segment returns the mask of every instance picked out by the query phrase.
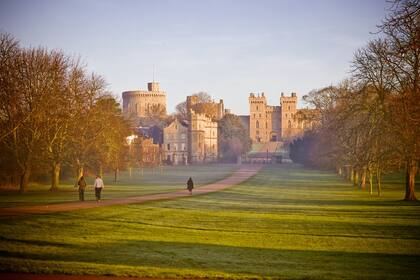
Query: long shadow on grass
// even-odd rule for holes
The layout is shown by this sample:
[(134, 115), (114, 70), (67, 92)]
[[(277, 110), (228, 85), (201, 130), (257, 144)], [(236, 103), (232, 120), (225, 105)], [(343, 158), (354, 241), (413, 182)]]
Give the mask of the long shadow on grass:
[[(243, 208), (247, 208), (254, 203), (258, 202), (260, 204), (275, 204), (279, 206), (285, 205), (308, 206), (341, 206), (348, 211), (345, 206), (366, 206), (391, 207), (389, 206), (407, 207), (420, 206), (420, 201), (409, 202), (400, 200), (369, 200), (369, 196), (363, 199), (358, 199), (353, 196), (348, 195), (348, 199), (334, 199), (335, 194), (331, 194), (330, 196), (324, 195), (326, 199), (320, 199), (310, 198), (311, 192), (299, 198), (288, 198), (284, 196), (292, 196), (288, 193), (281, 197), (281, 192), (278, 198), (269, 193), (269, 190), (265, 196), (263, 191), (252, 193), (245, 190), (227, 190), (225, 191), (208, 195), (208, 198), (215, 198), (219, 201), (225, 201), (227, 205), (231, 202), (241, 202)], [(336, 195), (337, 198), (341, 196)], [(317, 196), (321, 196), (318, 193)], [(354, 209), (350, 210), (354, 212)]]
[(96, 264), (139, 266), (148, 266), (164, 268), (177, 268), (199, 270), (203, 272), (208, 271), (216, 271), (228, 273), (243, 273), (253, 275), (278, 276), (286, 275), (290, 277), (337, 278), (373, 278), (380, 279), (387, 278), (416, 279), (420, 271), (419, 260), (420, 255), (410, 255), (321, 251), (284, 250), (260, 248), (238, 247), (211, 244), (150, 241), (140, 241), (124, 241), (112, 243), (97, 243), (84, 249), (75, 248), (67, 253), (56, 253), (34, 252), (28, 253), (4, 250), (0, 251), (0, 257), (7, 258), (18, 258), (24, 260), (44, 260), (78, 262)]

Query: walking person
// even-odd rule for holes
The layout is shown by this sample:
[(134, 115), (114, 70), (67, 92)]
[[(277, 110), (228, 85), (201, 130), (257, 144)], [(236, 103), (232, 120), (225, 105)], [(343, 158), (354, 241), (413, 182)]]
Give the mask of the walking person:
[(101, 198), (101, 192), (104, 187), (104, 185), (103, 180), (102, 180), (100, 175), (97, 175), (94, 183), (94, 187), (96, 200), (98, 202), (100, 202)]
[(187, 188), (190, 193), (190, 195), (192, 195), (192, 191), (194, 187), (194, 184), (192, 178), (190, 177), (187, 182)]
[(79, 180), (78, 181), (77, 186), (78, 184), (79, 199), (80, 201), (84, 201), (84, 195), (85, 189), (87, 185), (85, 180), (84, 177), (85, 176), (81, 176)]

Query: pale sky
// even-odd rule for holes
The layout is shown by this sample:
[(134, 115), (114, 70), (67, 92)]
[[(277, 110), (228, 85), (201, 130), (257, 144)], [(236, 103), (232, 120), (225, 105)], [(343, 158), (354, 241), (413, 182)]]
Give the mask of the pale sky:
[(173, 112), (176, 104), (185, 100), (186, 96), (202, 90), (211, 94), (215, 100), (224, 99), (225, 106), (237, 114), (248, 114), (248, 96), (250, 92), (265, 92), (271, 105), (279, 105), (280, 92), (297, 92), (299, 98), (313, 89), (337, 83), (349, 75), (350, 65), (354, 51), (376, 35), (372, 34), (386, 13), (387, 4), (385, 0), (239, 0), (145, 0), (141, 1), (115, 0), (0, 0), (0, 32), (12, 33), (24, 46), (41, 46), (62, 50), (68, 54), (81, 57), (88, 65), (88, 69), (104, 76), (113, 94), (120, 99), (123, 90), (146, 89), (147, 83), (153, 79), (153, 65), (155, 65), (155, 81), (160, 82), (161, 88), (166, 91), (168, 111)]

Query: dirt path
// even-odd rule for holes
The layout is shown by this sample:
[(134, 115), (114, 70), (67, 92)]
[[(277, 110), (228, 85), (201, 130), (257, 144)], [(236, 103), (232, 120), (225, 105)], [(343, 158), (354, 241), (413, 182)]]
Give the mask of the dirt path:
[[(163, 279), (166, 280), (170, 280), (173, 278), (156, 278), (134, 277), (122, 277), (112, 276), (90, 275), (54, 275), (38, 274), (40, 275), (35, 274), (17, 273), (0, 272), (0, 279), (5, 280), (76, 280), (80, 279), (87, 280), (159, 280)], [(187, 278), (183, 280), (188, 280)]]
[[(24, 206), (4, 208), (0, 209), (0, 218), (4, 218), (32, 214), (46, 214), (50, 213), (70, 211), (114, 205), (121, 205), (135, 203), (141, 203), (150, 201), (167, 200), (190, 196), (189, 192), (186, 190), (181, 190), (179, 191), (133, 197), (115, 199), (104, 200), (99, 203), (95, 201), (75, 202), (70, 202), (46, 205)], [(243, 165), (230, 176), (217, 182), (194, 189), (193, 195), (200, 195), (218, 191), (234, 186), (246, 180), (256, 174), (261, 169), (262, 165)]]

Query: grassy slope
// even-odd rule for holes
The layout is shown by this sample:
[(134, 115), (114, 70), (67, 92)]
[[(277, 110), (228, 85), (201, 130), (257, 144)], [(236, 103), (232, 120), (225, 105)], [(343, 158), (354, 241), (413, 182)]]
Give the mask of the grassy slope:
[[(131, 179), (128, 172), (121, 172), (117, 183), (112, 182), (114, 179), (112, 174), (104, 176), (104, 180), (106, 188), (103, 192), (104, 199), (134, 196), (155, 193), (159, 193), (179, 190), (184, 188), (189, 176), (192, 177), (196, 186), (202, 185), (222, 179), (230, 175), (238, 166), (231, 164), (226, 164), (222, 165), (208, 165), (186, 166), (167, 166), (162, 169), (144, 169), (143, 176), (139, 170), (133, 170)], [(6, 207), (49, 203), (53, 203), (78, 200), (78, 195), (77, 188), (74, 188), (74, 182), (68, 181), (64, 181), (58, 192), (48, 192), (49, 185), (41, 185), (35, 184), (31, 185), (28, 193), (21, 195), (14, 191), (0, 191), (0, 207)], [(94, 200), (94, 193), (92, 185), (94, 181), (93, 177), (87, 178), (88, 188), (85, 194), (85, 199), (90, 200)]]
[(85, 273), (158, 276), (265, 277), (293, 279), (417, 279), (420, 271), (420, 203), (407, 203), (399, 201), (403, 195), (403, 186), (394, 178), (384, 185), (385, 196), (381, 198), (370, 198), (368, 194), (356, 190), (332, 174), (283, 165), (282, 167), (268, 167), (246, 183), (219, 193), (176, 200), (134, 205), (110, 207), (3, 221), (0, 230), (0, 267), (7, 270), (53, 273)]

